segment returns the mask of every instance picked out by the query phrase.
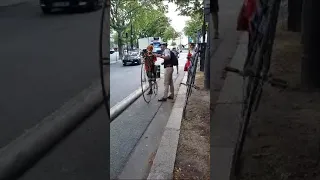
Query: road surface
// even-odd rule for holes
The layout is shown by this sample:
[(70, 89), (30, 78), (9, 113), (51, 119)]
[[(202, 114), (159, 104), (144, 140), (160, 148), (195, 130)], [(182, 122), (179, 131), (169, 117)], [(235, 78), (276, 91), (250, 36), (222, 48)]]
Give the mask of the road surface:
[(20, 135), (27, 129), (32, 127), (44, 118), (82, 90), (88, 87), (92, 81), (99, 77), (98, 54), (98, 45), (99, 19), (100, 15), (99, 11), (87, 13), (57, 13), (46, 16), (42, 14), (37, 0), (33, 0), (16, 6), (6, 7), (0, 7), (0, 22), (1, 26), (0, 31), (0, 83), (2, 81), (0, 101), (0, 147), (2, 147)]
[[(28, 180), (39, 179), (54, 180), (58, 179), (63, 180), (80, 180), (105, 179), (109, 177), (113, 179), (120, 175), (138, 143), (142, 140), (149, 137), (145, 137), (146, 130), (154, 123), (156, 127), (147, 134), (154, 134), (156, 140), (147, 145), (150, 148), (156, 148), (157, 142), (161, 137), (162, 129), (165, 125), (169, 117), (173, 104), (172, 100), (162, 104), (155, 99), (150, 104), (146, 104), (141, 96), (136, 102), (132, 105), (114, 121), (110, 125), (106, 118), (106, 114), (103, 106), (95, 112), (82, 125), (63, 141), (59, 144), (45, 157), (25, 174), (20, 180)], [(110, 65), (111, 71), (119, 70), (118, 78), (120, 79), (123, 70), (133, 74), (140, 71), (139, 66), (134, 66), (122, 67), (122, 63)], [(145, 168), (146, 164), (142, 159), (146, 157), (138, 157), (141, 161), (137, 163), (137, 167)], [(140, 87), (140, 80), (133, 82), (130, 87)], [(159, 97), (163, 92), (163, 85), (159, 83)], [(180, 61), (182, 67), (184, 65), (186, 55), (183, 55)], [(122, 79), (125, 79), (128, 74), (124, 74)], [(138, 177), (145, 172), (140, 172), (137, 175)], [(110, 143), (106, 138), (110, 137)], [(111, 79), (111, 83), (116, 80)], [(121, 96), (125, 94), (123, 90)], [(112, 97), (112, 89), (111, 91), (111, 99)], [(174, 74), (175, 78), (178, 75)], [(109, 174), (109, 167), (110, 169), (110, 177)]]
[[(110, 105), (111, 107), (118, 103), (126, 97), (136, 90), (141, 87), (141, 65), (133, 65), (123, 66), (120, 60), (118, 63), (111, 64), (110, 67)], [(156, 60), (156, 65), (159, 65), (164, 61), (160, 58), (158, 58), (157, 62)], [(160, 72), (163, 73), (164, 71), (163, 66), (160, 66)]]
[[(58, 12), (51, 15), (44, 15), (42, 14), (37, 0), (33, 0), (16, 6), (6, 7), (0, 7), (0, 22), (1, 26), (0, 31), (0, 80), (2, 83), (0, 101), (0, 113), (1, 117), (0, 126), (0, 147), (4, 146), (28, 129), (32, 127), (63, 104), (82, 90), (88, 87), (93, 80), (99, 78), (98, 55), (99, 20), (101, 11), (86, 13), (87, 12), (72, 13)], [(112, 86), (111, 91), (111, 107), (139, 87), (140, 79), (140, 66), (132, 66), (122, 67), (121, 64), (113, 64), (111, 67), (111, 76), (116, 81), (111, 81)]]
[(119, 63), (111, 64), (110, 67), (110, 104), (111, 108), (113, 106), (122, 100), (129, 95), (134, 91), (140, 87), (140, 77), (141, 65), (125, 66), (123, 66), (121, 62)]
[[(0, 40), (0, 81), (4, 83), (1, 89), (0, 110), (1, 119), (0, 124), (0, 147), (2, 147), (20, 135), (27, 129), (32, 127), (75, 95), (90, 85), (92, 81), (99, 77), (98, 58), (98, 40), (100, 11), (87, 13), (56, 13), (46, 16), (42, 14), (37, 1), (30, 1), (19, 5), (4, 8), (0, 8), (0, 21), (1, 27)], [(109, 176), (109, 152), (110, 147), (107, 139), (110, 135), (109, 124), (105, 119), (105, 111), (103, 107), (98, 110), (81, 125), (26, 174), (22, 179), (59, 179), (63, 180), (82, 179), (104, 179)], [(130, 154), (148, 126), (156, 112), (160, 109), (161, 104), (154, 100), (153, 105), (145, 112), (146, 104), (140, 99), (115, 121), (111, 126), (112, 146), (111, 153), (112, 177), (120, 173)], [(140, 66), (131, 66), (123, 67), (120, 63), (110, 65), (111, 87), (111, 106), (119, 102), (140, 86)]]

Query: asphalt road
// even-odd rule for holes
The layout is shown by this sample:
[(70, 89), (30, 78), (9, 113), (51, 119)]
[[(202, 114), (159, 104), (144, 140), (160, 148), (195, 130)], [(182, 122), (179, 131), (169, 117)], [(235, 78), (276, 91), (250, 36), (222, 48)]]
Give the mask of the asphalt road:
[(111, 108), (113, 106), (122, 100), (140, 87), (140, 77), (141, 65), (123, 66), (121, 62), (119, 63), (111, 64), (110, 67), (110, 104)]
[[(120, 60), (118, 63), (112, 64), (110, 66), (110, 105), (111, 107), (118, 103), (140, 87), (141, 85), (141, 65), (133, 65), (123, 66)], [(161, 64), (163, 60), (159, 58), (156, 62), (157, 65)], [(163, 73), (164, 72), (163, 67), (164, 66), (159, 66), (161, 67), (160, 71)]]
[[(42, 15), (37, 1), (30, 1), (19, 5), (0, 9), (0, 60), (0, 79), (2, 83), (0, 101), (0, 148), (8, 143), (36, 124), (49, 114), (58, 108), (65, 102), (91, 84), (91, 82), (99, 77), (98, 56), (98, 43), (100, 11), (87, 13), (69, 13), (59, 12), (48, 16)], [(76, 179), (104, 179), (109, 176), (109, 152), (110, 147), (107, 139), (109, 135), (109, 123), (106, 119), (105, 108), (100, 108), (71, 134), (26, 174), (22, 179), (46, 179), (50, 180), (63, 179), (69, 180)], [(131, 106), (132, 109), (121, 115), (119, 120), (111, 126), (114, 147), (112, 152), (117, 152), (112, 155), (113, 169), (111, 169), (113, 176), (119, 174), (132, 150), (161, 105), (155, 102), (146, 113), (145, 110), (146, 104), (140, 99), (135, 106)], [(110, 65), (111, 85), (111, 107), (120, 101), (140, 86), (140, 66), (131, 66), (123, 67), (119, 63)], [(138, 117), (139, 121), (135, 121)]]
[[(108, 178), (115, 179), (121, 173), (131, 154), (153, 120), (161, 122), (162, 128), (157, 125), (155, 134), (161, 134), (164, 126), (170, 114), (171, 109), (173, 102), (159, 103), (155, 97), (149, 105), (145, 103), (142, 97), (141, 97), (114, 121), (110, 125), (107, 120), (104, 107), (100, 108), (64, 140), (60, 143), (48, 154), (33, 167), (22, 176), (19, 180), (32, 180), (36, 179), (57, 180), (81, 180), (104, 179)], [(110, 65), (111, 77), (111, 98), (115, 102), (130, 93), (130, 89), (121, 87), (129, 87), (135, 90), (140, 86), (139, 72), (141, 66), (129, 66), (123, 67), (121, 63)], [(120, 80), (125, 80), (128, 75), (137, 76), (137, 81), (132, 80), (132, 84), (126, 86), (121, 83), (116, 83)], [(163, 86), (159, 83), (159, 97), (163, 92)], [(145, 162), (137, 162), (137, 166), (145, 166)], [(160, 118), (155, 115), (160, 111), (161, 113)], [(116, 95), (112, 93), (118, 91), (122, 93)], [(180, 60), (183, 67), (185, 60)], [(160, 136), (156, 138), (160, 141)], [(150, 144), (149, 147), (156, 146)], [(107, 138), (110, 138), (110, 144)], [(156, 143), (154, 140), (152, 143)], [(176, 78), (177, 76), (174, 72)]]
[(0, 93), (0, 114), (1, 118), (0, 125), (0, 147), (5, 145), (28, 129), (35, 125), (45, 117), (58, 108), (65, 102), (85, 88), (87, 88), (93, 80), (99, 78), (98, 53), (98, 43), (100, 11), (72, 13), (58, 12), (47, 16), (42, 14), (37, 0), (27, 2), (16, 6), (6, 7), (0, 7), (0, 80), (1, 84)]

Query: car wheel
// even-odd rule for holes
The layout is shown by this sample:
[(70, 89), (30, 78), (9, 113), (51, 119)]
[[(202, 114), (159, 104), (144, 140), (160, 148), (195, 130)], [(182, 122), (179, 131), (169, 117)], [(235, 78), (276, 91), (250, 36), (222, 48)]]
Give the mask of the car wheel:
[(51, 9), (46, 7), (43, 7), (41, 8), (43, 13), (45, 14), (49, 14), (51, 11)]
[(137, 61), (137, 64), (140, 65), (141, 65), (141, 60)]
[(123, 66), (126, 66), (126, 63), (123, 63)]

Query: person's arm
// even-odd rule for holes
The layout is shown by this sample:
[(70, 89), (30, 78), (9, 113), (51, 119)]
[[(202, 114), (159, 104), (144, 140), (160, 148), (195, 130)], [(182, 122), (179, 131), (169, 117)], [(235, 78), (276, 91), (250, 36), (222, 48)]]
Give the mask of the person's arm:
[(171, 56), (170, 58), (170, 52), (167, 48), (164, 52), (164, 53), (165, 54), (160, 57), (163, 58), (166, 62), (166, 60), (170, 60)]
[(163, 54), (158, 54), (154, 53), (155, 56), (157, 57), (161, 57), (162, 55)]

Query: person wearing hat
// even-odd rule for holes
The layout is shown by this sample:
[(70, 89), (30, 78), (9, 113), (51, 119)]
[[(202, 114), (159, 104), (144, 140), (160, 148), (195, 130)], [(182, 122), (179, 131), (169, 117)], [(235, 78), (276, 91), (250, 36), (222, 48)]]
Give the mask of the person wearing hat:
[(155, 65), (155, 61), (157, 60), (156, 56), (152, 53), (153, 51), (153, 46), (151, 45), (149, 45), (146, 50), (147, 50), (143, 57), (144, 58), (145, 70), (147, 74), (149, 85), (150, 88), (148, 93), (147, 94), (147, 95), (151, 95), (152, 93), (152, 81), (155, 81), (156, 79)]
[[(165, 101), (168, 99), (173, 99), (174, 97), (174, 92), (173, 73), (173, 63), (171, 59), (170, 52), (170, 51), (167, 47), (167, 43), (161, 43), (161, 47), (162, 53), (161, 55), (157, 54), (157, 57), (164, 59), (164, 64), (163, 62), (164, 68), (164, 96), (157, 101)], [(170, 88), (170, 94), (168, 97), (169, 90)]]

